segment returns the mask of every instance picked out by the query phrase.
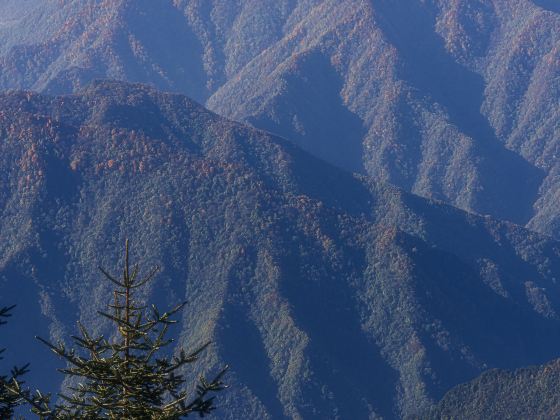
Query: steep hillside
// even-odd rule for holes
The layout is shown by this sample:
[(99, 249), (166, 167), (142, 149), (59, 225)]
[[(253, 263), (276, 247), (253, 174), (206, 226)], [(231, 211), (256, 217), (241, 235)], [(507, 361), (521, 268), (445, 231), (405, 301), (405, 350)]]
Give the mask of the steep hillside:
[(458, 207), (525, 224), (547, 234), (560, 235), (558, 165), (558, 93), (560, 18), (555, 1), (541, 0), (413, 0), (257, 0), (182, 0), (155, 2), (147, 0), (28, 0), (20, 2), (7, 1), (0, 5), (0, 88), (26, 88), (50, 93), (71, 92), (100, 77), (152, 83), (159, 88), (185, 93), (222, 115), (263, 128), (293, 140), (316, 155), (345, 168), (369, 174), (423, 196), (444, 200)]
[(560, 417), (560, 398), (558, 392), (560, 384), (560, 362), (557, 360), (546, 365), (521, 369), (512, 372), (500, 370), (493, 370), (485, 373), (472, 382), (458, 386), (448, 393), (440, 403), (432, 410), (418, 418), (429, 419), (450, 419), (465, 418), (474, 419), (497, 418), (517, 418), (550, 419)]
[[(299, 150), (290, 142), (219, 117), (181, 95), (160, 93), (140, 85), (101, 81), (76, 96), (44, 96), (25, 91), (0, 95), (0, 284), (3, 301), (19, 304), (6, 336), (12, 338), (6, 360), (32, 360), (33, 376), (28, 381), (48, 387), (57, 386), (56, 376), (47, 373), (53, 357), (31, 338), (35, 333), (63, 339), (75, 332), (76, 319), (87, 323), (96, 318), (95, 310), (110, 301), (109, 285), (100, 281), (96, 266), (117, 267), (125, 236), (132, 239), (134, 256), (148, 266), (159, 262), (164, 268), (158, 284), (145, 298), (166, 306), (186, 298), (190, 302), (179, 329), (178, 342), (191, 347), (211, 338), (216, 344), (202, 362), (209, 371), (229, 362), (231, 389), (220, 398), (222, 418), (394, 418), (422, 412), (454, 386), (471, 379), (490, 367), (513, 368), (544, 362), (558, 356), (560, 345), (559, 298), (560, 244), (515, 225), (467, 213), (340, 170)], [(107, 326), (98, 322), (96, 329), (103, 331)]]

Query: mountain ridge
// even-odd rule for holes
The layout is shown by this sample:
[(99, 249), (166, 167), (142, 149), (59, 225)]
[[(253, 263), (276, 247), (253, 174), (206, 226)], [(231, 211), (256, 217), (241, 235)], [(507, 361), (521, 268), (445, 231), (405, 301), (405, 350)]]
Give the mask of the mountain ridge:
[(554, 273), (560, 269), (560, 246), (550, 238), (508, 223), (463, 212), (442, 203), (417, 197), (364, 176), (350, 174), (309, 155), (287, 140), (224, 119), (181, 95), (159, 92), (144, 86), (100, 80), (78, 95), (46, 96), (27, 91), (0, 94), (0, 204), (0, 222), (3, 234), (0, 251), (0, 279), (4, 298), (31, 310), (22, 321), (25, 330), (9, 330), (19, 343), (8, 356), (34, 361), (35, 373), (29, 382), (56, 388), (46, 370), (53, 359), (30, 339), (49, 330), (52, 340), (68, 338), (77, 319), (99, 332), (108, 331), (96, 318), (96, 309), (105, 306), (110, 286), (100, 283), (94, 267), (117, 267), (123, 238), (131, 238), (133, 256), (146, 265), (163, 265), (159, 286), (145, 292), (145, 299), (164, 307), (187, 298), (189, 305), (177, 333), (177, 343), (190, 347), (210, 339), (217, 344), (201, 359), (207, 371), (229, 362), (231, 390), (221, 396), (222, 418), (406, 417), (429, 407), (455, 385), (467, 381), (490, 367), (514, 368), (557, 358), (559, 293)]
[(469, 383), (460, 385), (446, 394), (442, 401), (430, 411), (425, 414), (414, 418), (433, 419), (448, 419), (460, 417), (477, 418), (497, 417), (508, 418), (520, 418), (524, 417), (539, 418), (553, 418), (558, 417), (558, 399), (556, 393), (552, 391), (557, 389), (559, 360), (555, 360), (543, 366), (532, 366), (514, 371), (492, 370), (485, 373), (475, 380)]
[(550, 1), (517, 0), (513, 3), (503, 0), (400, 2), (348, 0), (344, 2), (319, 1), (241, 2), (185, 0), (163, 3), (160, 7), (148, 2), (82, 0), (70, 2), (50, 0), (42, 3), (30, 1), (17, 7), (9, 1), (2, 10), (12, 23), (0, 31), (0, 88), (26, 88), (49, 93), (67, 93), (81, 89), (93, 79), (110, 77), (134, 82), (149, 82), (161, 89), (187, 94), (221, 115), (282, 135), (323, 159), (347, 169), (372, 175), (419, 195), (442, 200), (460, 208), (516, 222), (552, 236), (556, 235), (559, 219), (554, 203), (557, 197), (557, 95), (559, 15)]

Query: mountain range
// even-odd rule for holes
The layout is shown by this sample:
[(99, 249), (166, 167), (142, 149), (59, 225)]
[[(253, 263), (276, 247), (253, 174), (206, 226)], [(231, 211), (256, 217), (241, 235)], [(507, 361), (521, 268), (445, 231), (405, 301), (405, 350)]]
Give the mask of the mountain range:
[(424, 199), (364, 176), (347, 172), (314, 157), (284, 139), (222, 118), (185, 97), (123, 82), (95, 82), (78, 95), (48, 96), (27, 92), (13, 92), (0, 95), (0, 221), (1, 225), (0, 278), (3, 298), (19, 305), (7, 336), (17, 343), (5, 359), (32, 360), (34, 380), (52, 388), (60, 385), (50, 370), (54, 357), (31, 338), (36, 334), (64, 340), (74, 333), (76, 319), (102, 332), (106, 326), (95, 313), (111, 301), (110, 284), (103, 283), (96, 266), (118, 270), (124, 239), (130, 236), (134, 258), (147, 268), (157, 263), (163, 267), (157, 285), (145, 293), (145, 299), (166, 306), (186, 298), (189, 304), (176, 335), (178, 343), (189, 347), (210, 339), (216, 343), (202, 363), (210, 372), (229, 362), (231, 388), (220, 400), (222, 418), (398, 418), (426, 411), (452, 387), (473, 378), (488, 368), (514, 368), (545, 362), (557, 356), (560, 343), (558, 272), (560, 268), (560, 243), (508, 222), (467, 213), (440, 202)]
[(339, 1), (317, 0), (177, 0), (173, 1), (125, 0), (4, 0), (0, 9), (0, 88), (29, 89), (47, 93), (71, 93), (99, 77), (149, 83), (161, 89), (187, 94), (221, 115), (287, 137), (315, 155), (343, 168), (368, 174), (422, 196), (443, 200), (460, 208), (515, 222), (552, 236), (559, 236), (558, 193), (558, 147), (560, 19), (555, 0), (349, 0)]
[(110, 285), (103, 282), (96, 267), (119, 270), (125, 238), (131, 238), (133, 256), (147, 269), (156, 263), (163, 267), (155, 285), (141, 297), (165, 308), (186, 299), (188, 307), (175, 331), (176, 342), (189, 348), (208, 340), (215, 342), (198, 366), (211, 373), (228, 363), (230, 389), (219, 396), (219, 418), (440, 418), (541, 415), (547, 418), (558, 413), (555, 396), (560, 339), (560, 210), (559, 143), (560, 7), (551, 0), (1, 0), (0, 11), (0, 304), (18, 304), (13, 318), (4, 330), (11, 339), (5, 359), (33, 363), (28, 383), (53, 391), (65, 386), (52, 372), (55, 359), (32, 338), (36, 334), (67, 342), (78, 319), (98, 332), (112, 333), (96, 314), (110, 301)]

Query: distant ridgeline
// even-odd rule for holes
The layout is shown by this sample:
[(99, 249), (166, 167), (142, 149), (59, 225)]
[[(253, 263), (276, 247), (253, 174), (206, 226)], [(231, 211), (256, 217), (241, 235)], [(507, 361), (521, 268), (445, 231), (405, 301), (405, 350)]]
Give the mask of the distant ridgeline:
[[(127, 236), (134, 245), (131, 258), (163, 267), (157, 280), (141, 297), (162, 307), (188, 300), (175, 335), (177, 346), (192, 348), (213, 340), (198, 364), (204, 372), (230, 365), (227, 381), (231, 388), (219, 398), (220, 418), (367, 418), (375, 414), (389, 419), (422, 414), (454, 386), (469, 381), (490, 368), (515, 368), (545, 363), (558, 356), (560, 347), (559, 297), (560, 243), (513, 224), (463, 212), (450, 206), (411, 195), (389, 185), (346, 172), (309, 155), (287, 140), (219, 117), (184, 96), (120, 82), (96, 82), (77, 95), (47, 96), (24, 91), (0, 94), (0, 281), (2, 305), (17, 304), (17, 315), (3, 328), (6, 363), (32, 362), (28, 383), (43, 389), (57, 390), (52, 357), (32, 337), (37, 334), (56, 342), (76, 334), (76, 320), (91, 327), (93, 334), (113, 334), (108, 322), (99, 322), (96, 310), (111, 302), (111, 287), (99, 278), (96, 267), (121, 267), (119, 252)], [(446, 396), (444, 402), (461, 395), (461, 388)]]
[(336, 166), (367, 174), (416, 194), (446, 202), (463, 209), (528, 226), (532, 230), (560, 238), (560, 169), (559, 116), (560, 8), (558, 0), (452, 0), (346, 0), (342, 1), (268, 0), (214, 0), (210, 2), (190, 0), (120, 0), (106, 1), (4, 0), (0, 2), (0, 89), (27, 89), (50, 94), (77, 92), (93, 80), (106, 78), (149, 83), (163, 90), (186, 94), (221, 115), (281, 135)]
[(487, 419), (491, 418), (508, 419), (555, 419), (560, 417), (560, 396), (558, 392), (560, 388), (560, 360), (542, 366), (525, 368), (514, 371), (490, 370), (471, 382), (455, 387), (445, 395), (442, 401), (424, 415), (411, 417), (419, 419)]

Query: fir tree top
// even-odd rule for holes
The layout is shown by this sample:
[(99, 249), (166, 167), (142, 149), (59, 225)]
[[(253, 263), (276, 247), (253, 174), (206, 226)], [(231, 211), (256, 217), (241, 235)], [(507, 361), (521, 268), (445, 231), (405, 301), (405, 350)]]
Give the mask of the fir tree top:
[(99, 315), (111, 321), (117, 329), (116, 339), (108, 339), (103, 336), (92, 336), (84, 325), (79, 324), (80, 335), (71, 337), (76, 347), (68, 350), (63, 343), (53, 344), (39, 337), (52, 351), (67, 362), (67, 367), (59, 371), (74, 379), (68, 393), (61, 394), (61, 403), (50, 409), (50, 397), (40, 393), (33, 394), (23, 390), (16, 380), (11, 390), (31, 404), (33, 412), (43, 419), (181, 419), (194, 412), (204, 416), (214, 410), (214, 397), (210, 395), (225, 388), (222, 379), (226, 371), (227, 366), (210, 382), (201, 377), (194, 396), (190, 397), (186, 389), (186, 380), (182, 372), (183, 367), (194, 362), (210, 343), (206, 343), (190, 354), (181, 349), (175, 357), (163, 356), (161, 350), (174, 342), (167, 337), (170, 326), (177, 322), (172, 318), (185, 307), (185, 302), (162, 314), (153, 304), (149, 310), (136, 299), (135, 292), (153, 280), (158, 271), (158, 267), (151, 270), (147, 276), (140, 278), (138, 265), (129, 266), (129, 243), (127, 239), (125, 249), (125, 262), (121, 278), (117, 278), (101, 267), (104, 277), (114, 285), (113, 300), (108, 312), (98, 311)]

